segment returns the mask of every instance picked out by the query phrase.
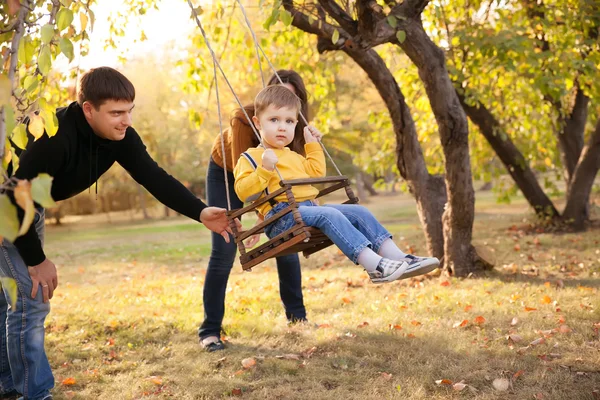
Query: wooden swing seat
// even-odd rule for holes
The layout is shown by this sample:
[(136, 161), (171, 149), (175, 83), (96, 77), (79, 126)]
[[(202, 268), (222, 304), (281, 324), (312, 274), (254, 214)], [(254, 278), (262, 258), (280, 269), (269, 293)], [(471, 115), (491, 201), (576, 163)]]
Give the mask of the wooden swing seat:
[[(240, 252), (240, 260), (243, 270), (248, 270), (270, 258), (302, 252), (305, 257), (328, 247), (334, 243), (317, 228), (306, 226), (303, 221), (292, 191), (293, 186), (323, 184), (324, 188), (320, 190), (316, 198), (326, 195), (343, 188), (348, 198), (343, 204), (355, 204), (359, 201), (351, 189), (349, 179), (345, 176), (287, 180), (280, 181), (281, 188), (243, 208), (227, 212), (230, 225), (234, 234), (234, 238)], [(249, 230), (239, 231), (233, 221), (237, 218), (249, 212), (254, 212), (261, 205), (284, 193), (286, 194), (289, 206)], [(261, 245), (247, 251), (243, 241), (252, 235), (264, 232), (264, 228), (290, 212), (294, 215), (295, 224), (289, 229)]]

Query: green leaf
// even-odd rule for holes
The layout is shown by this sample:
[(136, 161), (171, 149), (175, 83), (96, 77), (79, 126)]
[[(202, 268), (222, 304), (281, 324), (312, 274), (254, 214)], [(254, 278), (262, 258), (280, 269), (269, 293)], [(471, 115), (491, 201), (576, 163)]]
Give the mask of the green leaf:
[(392, 28), (396, 28), (397, 26), (397, 20), (394, 15), (389, 15), (387, 18), (388, 23)]
[(38, 58), (38, 67), (41, 73), (45, 76), (47, 75), (50, 70), (52, 63), (50, 48), (46, 45), (45, 44), (42, 49)]
[(11, 139), (14, 144), (21, 149), (25, 149), (26, 146), (28, 141), (26, 127), (24, 124), (20, 124), (15, 128), (13, 130), (13, 134)]
[(29, 75), (27, 76), (26, 76), (23, 83), (23, 87), (28, 93), (32, 93), (38, 86), (39, 82), (37, 75)]
[(11, 106), (6, 106), (4, 109), (4, 116), (6, 127), (7, 136), (11, 134), (15, 127), (15, 122), (14, 111)]
[(293, 19), (291, 14), (290, 12), (286, 10), (282, 10), (280, 13), (280, 19), (286, 27), (291, 25)]
[(54, 36), (54, 26), (51, 24), (45, 24), (41, 29), (41, 38), (42, 44), (46, 44), (50, 43)]
[(74, 56), (74, 51), (72, 42), (67, 38), (62, 37), (64, 38), (61, 38), (59, 43), (60, 51), (68, 58), (70, 63), (73, 60)]
[(69, 26), (70, 26), (74, 18), (73, 12), (70, 9), (66, 8), (61, 8), (57, 14), (56, 18), (57, 20), (57, 25), (60, 32)]
[(19, 44), (18, 55), (18, 59), (22, 65), (31, 65), (33, 57), (35, 51), (35, 47), (31, 41), (29, 37), (23, 37)]
[(8, 294), (10, 306), (14, 309), (16, 307), (17, 297), (17, 285), (15, 280), (11, 278), (2, 276), (0, 279), (0, 287)]
[(18, 236), (24, 235), (29, 229), (34, 219), (35, 215), (35, 209), (33, 201), (31, 197), (31, 182), (24, 180), (20, 180), (17, 185), (14, 189), (14, 196), (17, 203), (20, 208), (24, 210), (25, 213), (22, 221)]
[(337, 44), (338, 41), (340, 36), (339, 31), (336, 29), (335, 29), (332, 35), (332, 40), (333, 44)]
[(399, 42), (399, 43), (403, 43), (406, 39), (406, 32), (402, 30), (400, 30), (396, 33), (396, 37)]
[(51, 196), (51, 187), (53, 178), (49, 174), (43, 173), (37, 176), (32, 182), (31, 192), (33, 200), (40, 205), (45, 208), (51, 208), (57, 206)]
[(13, 243), (17, 236), (19, 229), (19, 223), (16, 206), (12, 204), (10, 200), (7, 195), (0, 195), (0, 220), (3, 222), (0, 225), (0, 238), (4, 238)]

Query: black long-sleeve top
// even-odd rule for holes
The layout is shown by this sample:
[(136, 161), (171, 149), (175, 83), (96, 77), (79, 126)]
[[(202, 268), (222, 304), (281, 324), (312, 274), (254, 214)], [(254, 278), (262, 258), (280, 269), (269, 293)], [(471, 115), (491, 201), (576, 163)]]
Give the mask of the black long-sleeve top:
[[(137, 132), (132, 127), (128, 128), (124, 138), (118, 142), (104, 139), (96, 135), (85, 118), (83, 111), (76, 101), (67, 107), (56, 110), (59, 126), (57, 134), (50, 138), (45, 134), (36, 141), (30, 140), (26, 149), (20, 156), (19, 167), (14, 176), (20, 179), (32, 179), (41, 173), (47, 173), (54, 178), (52, 183), (51, 196), (56, 201), (67, 199), (87, 189), (116, 162), (126, 169), (131, 176), (151, 193), (155, 198), (168, 207), (194, 220), (199, 221), (201, 211), (208, 206), (191, 193), (186, 187), (160, 167), (151, 157)], [(41, 242), (32, 223), (28, 233), (16, 239), (14, 243), (27, 266), (35, 266), (46, 259)], [(19, 219), (22, 220), (24, 213), (18, 206)]]

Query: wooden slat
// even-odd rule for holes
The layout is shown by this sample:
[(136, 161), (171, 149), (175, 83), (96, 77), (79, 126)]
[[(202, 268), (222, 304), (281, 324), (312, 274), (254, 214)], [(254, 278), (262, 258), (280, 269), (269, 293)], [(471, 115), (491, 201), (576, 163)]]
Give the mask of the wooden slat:
[(249, 205), (243, 208), (235, 210), (229, 211), (227, 214), (229, 218), (233, 219), (238, 217), (246, 213), (255, 209), (259, 206), (285, 192), (286, 188), (283, 187), (263, 198), (258, 199)]
[(329, 183), (345, 181), (349, 179), (345, 176), (335, 176), (333, 177), (311, 178), (300, 179), (284, 180), (280, 182), (280, 185), (286, 185), (286, 184), (294, 186), (297, 185), (308, 185), (324, 183)]
[[(285, 245), (281, 245), (272, 249), (264, 254), (260, 256), (250, 260), (247, 262), (242, 264), (243, 269), (246, 270), (251, 268), (256, 265), (257, 265), (270, 258), (278, 256), (284, 249), (279, 248)], [(302, 233), (292, 238), (285, 242), (286, 248), (290, 247), (305, 240), (308, 236), (307, 232), (302, 232)]]
[(256, 253), (261, 253), (267, 248), (276, 244), (282, 240), (288, 239), (288, 237), (296, 236), (305, 230), (303, 225), (295, 225), (291, 228), (273, 238), (259, 246), (252, 249), (247, 252), (247, 254), (253, 255)]
[(316, 198), (322, 197), (323, 196), (340, 189), (343, 188), (349, 184), (348, 181), (344, 181), (323, 189), (317, 194)]
[(271, 217), (260, 224), (255, 226), (248, 230), (240, 232), (236, 240), (236, 244), (244, 240), (250, 236), (256, 233), (268, 225), (275, 222), (278, 219), (292, 211), (293, 207), (286, 207), (286, 208), (275, 214)]

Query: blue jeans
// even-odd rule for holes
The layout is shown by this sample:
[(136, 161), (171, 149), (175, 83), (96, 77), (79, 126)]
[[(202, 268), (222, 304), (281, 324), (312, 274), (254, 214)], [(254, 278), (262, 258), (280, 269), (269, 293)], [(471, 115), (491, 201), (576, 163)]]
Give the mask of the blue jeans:
[[(318, 228), (353, 262), (357, 264), (359, 254), (367, 247), (371, 248), (374, 252), (378, 252), (381, 244), (392, 236), (376, 219), (368, 209), (360, 205), (354, 204), (330, 205), (319, 206), (311, 200), (299, 203), (299, 210), (305, 225)], [(265, 231), (268, 237), (272, 238), (284, 232), (295, 224), (292, 213), (287, 214), (267, 227)], [(286, 201), (278, 204), (266, 214), (265, 220), (289, 205)]]
[[(218, 234), (212, 233), (212, 249), (205, 279), (203, 297), (205, 318), (199, 329), (200, 338), (211, 336), (220, 336), (225, 309), (225, 298), (227, 283), (237, 252), (237, 246), (232, 239), (229, 244)], [(303, 301), (301, 272), (298, 254), (276, 257), (279, 278), (280, 296), (285, 309), (287, 319), (291, 321), (306, 320), (306, 311)], [(227, 208), (227, 199), (223, 168), (218, 165), (211, 159), (208, 168), (206, 182), (208, 206)], [(234, 190), (234, 178), (232, 173), (228, 172), (229, 191), (232, 209), (243, 208), (243, 203), (237, 196)]]
[[(43, 303), (42, 291), (40, 287), (35, 299), (31, 299), (32, 283), (27, 267), (15, 246), (5, 239), (0, 246), (0, 274), (14, 279), (17, 284), (17, 300), (15, 309), (10, 309), (7, 291), (0, 291), (0, 393), (5, 393), (15, 389), (22, 394), (24, 399), (33, 400), (44, 399), (50, 395), (49, 390), (54, 387), (54, 378), (44, 348), (44, 321), (50, 310), (50, 303)], [(34, 225), (43, 244), (44, 230), (44, 210), (36, 210)]]

